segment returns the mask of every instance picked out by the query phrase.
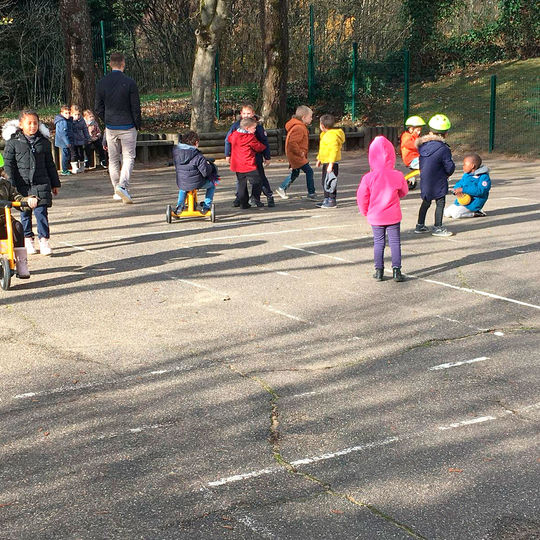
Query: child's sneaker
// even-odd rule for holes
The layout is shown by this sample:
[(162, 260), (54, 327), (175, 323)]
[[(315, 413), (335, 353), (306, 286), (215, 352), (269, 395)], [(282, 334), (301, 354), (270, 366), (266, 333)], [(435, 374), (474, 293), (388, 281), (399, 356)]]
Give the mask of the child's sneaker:
[(33, 237), (25, 237), (25, 247), (27, 251), (27, 254), (36, 254), (37, 252), (34, 245), (34, 241)]
[(100, 163), (101, 167), (103, 167), (103, 169), (107, 169), (108, 168), (107, 164), (105, 160), (102, 160)]
[(44, 237), (43, 237), (39, 239), (40, 249), (40, 251), (41, 255), (48, 256), (52, 254), (52, 250), (49, 243), (49, 239)]
[(255, 199), (252, 197), (249, 202), (250, 202), (252, 206), (254, 206), (258, 208), (264, 207), (264, 203), (263, 203), (259, 200)]
[(486, 217), (486, 213), (482, 211), (475, 211), (473, 217)]
[(316, 204), (316, 207), (320, 208), (327, 203), (329, 199), (328, 198), (324, 198), (324, 200)]
[(288, 199), (289, 197), (286, 193), (286, 192), (282, 187), (278, 187), (276, 190), (277, 194), (283, 199)]
[(336, 199), (330, 198), (328, 198), (326, 202), (323, 202), (322, 206), (321, 204), (321, 208), (336, 208), (337, 206), (337, 204)]
[(72, 175), (72, 172), (68, 170), (62, 170), (60, 173), (61, 176), (68, 176)]
[(201, 214), (205, 215), (211, 210), (211, 206), (206, 205), (203, 203), (200, 210)]
[(428, 232), (430, 230), (423, 224), (417, 224), (415, 229), (414, 232), (415, 233), (419, 234)]
[(239, 199), (238, 198), (234, 198), (236, 199), (233, 202), (233, 207), (237, 207), (236, 208), (240, 207), (241, 203)]
[(115, 189), (115, 193), (119, 195), (124, 203), (126, 204), (130, 204), (134, 203), (127, 189), (119, 185), (116, 185)]
[(317, 196), (315, 192), (313, 193), (308, 193), (308, 195), (306, 197), (307, 199), (312, 200), (317, 200), (318, 197)]
[(453, 235), (453, 233), (449, 231), (444, 227), (435, 227), (432, 233), (433, 236), (442, 237), (448, 237)]

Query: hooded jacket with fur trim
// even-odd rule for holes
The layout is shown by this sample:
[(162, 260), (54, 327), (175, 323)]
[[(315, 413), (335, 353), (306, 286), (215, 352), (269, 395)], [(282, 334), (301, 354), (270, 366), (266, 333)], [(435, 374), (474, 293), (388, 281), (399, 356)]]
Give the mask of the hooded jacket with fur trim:
[(416, 141), (416, 145), (419, 151), (419, 163), (421, 174), (421, 179), (420, 186), (422, 199), (428, 201), (444, 197), (448, 191), (448, 179), (453, 173), (455, 169), (455, 164), (452, 159), (451, 151), (444, 138), (439, 134), (431, 134), (421, 137)]
[(18, 126), (18, 120), (6, 122), (1, 133), (6, 141), (4, 152), (4, 168), (7, 176), (13, 186), (24, 196), (31, 194), (37, 195), (41, 199), (46, 199), (49, 204), (52, 199), (51, 194), (51, 188), (61, 186), (51, 150), (51, 145), (48, 138), (49, 131), (44, 124), (40, 123), (38, 132), (30, 141)]

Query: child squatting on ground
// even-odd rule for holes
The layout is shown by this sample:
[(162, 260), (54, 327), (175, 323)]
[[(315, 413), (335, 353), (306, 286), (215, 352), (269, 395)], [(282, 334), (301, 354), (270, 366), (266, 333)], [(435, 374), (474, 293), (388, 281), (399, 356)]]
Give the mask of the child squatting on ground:
[[(16, 269), (16, 276), (21, 279), (26, 279), (30, 277), (27, 261), (27, 251), (24, 245), (25, 242), (22, 224), (12, 216), (13, 235)], [(36, 208), (38, 201), (36, 197), (24, 197), (13, 187), (9, 181), (4, 178), (4, 160), (0, 153), (0, 200), (7, 201), (14, 201), (27, 202), (30, 208)], [(0, 239), (6, 239), (6, 225), (5, 214), (2, 210), (0, 213)]]
[(470, 153), (465, 156), (463, 162), (463, 168), (464, 174), (454, 187), (453, 193), (457, 196), (453, 204), (447, 207), (444, 212), (444, 216), (454, 219), (476, 217), (483, 217), (486, 215), (482, 210), (489, 196), (489, 192), (491, 187), (491, 181), (489, 175), (489, 170), (487, 166), (482, 166), (482, 159), (477, 153)]
[(429, 134), (418, 139), (416, 143), (420, 156), (419, 161), (422, 179), (420, 185), (422, 202), (419, 212), (417, 224), (414, 232), (420, 234), (429, 230), (425, 225), (426, 214), (434, 199), (436, 201), (435, 220), (435, 226), (432, 232), (432, 236), (447, 237), (453, 235), (442, 224), (445, 201), (445, 197), (448, 191), (448, 178), (453, 174), (455, 167), (450, 149), (445, 140), (446, 133), (451, 128), (451, 123), (445, 115), (437, 114), (430, 119), (428, 123), (430, 130)]
[[(255, 113), (254, 107), (250, 104), (246, 104), (242, 106), (240, 113), (240, 119), (232, 124), (225, 138), (225, 153), (226, 161), (230, 164), (231, 148), (229, 140), (230, 134), (238, 129), (241, 120), (248, 118), (254, 119), (257, 123), (255, 135), (258, 141), (265, 145), (265, 151), (256, 153), (256, 159), (257, 169), (262, 183), (255, 185), (255, 192), (252, 192), (251, 202), (259, 207), (264, 206), (260, 199), (262, 191), (267, 198), (268, 207), (275, 207), (275, 203), (272, 190), (265, 172), (264, 166), (271, 160), (270, 146), (268, 140), (267, 134), (263, 126), (259, 123), (259, 119)], [(241, 206), (238, 197), (238, 189), (236, 189), (236, 197), (233, 206), (237, 207)]]
[(313, 116), (312, 110), (308, 106), (300, 105), (296, 110), (295, 115), (287, 122), (285, 126), (287, 133), (285, 144), (285, 151), (291, 170), (289, 175), (276, 190), (279, 196), (284, 199), (289, 199), (286, 191), (299, 175), (301, 170), (305, 172), (308, 193), (307, 198), (313, 200), (317, 199), (315, 191), (313, 170), (309, 164), (308, 154), (309, 146), (309, 132), (307, 127), (311, 124)]
[(320, 130), (321, 128), (319, 151), (317, 158), (316, 167), (322, 166), (322, 184), (324, 195), (324, 200), (315, 206), (323, 208), (334, 208), (338, 205), (336, 201), (337, 195), (337, 178), (339, 171), (339, 162), (341, 159), (341, 150), (345, 140), (345, 134), (342, 129), (335, 128), (335, 117), (329, 114), (321, 115), (320, 122)]
[(218, 180), (217, 171), (215, 166), (205, 158), (203, 154), (198, 150), (199, 140), (199, 136), (195, 131), (191, 131), (182, 137), (181, 142), (173, 148), (173, 158), (176, 174), (176, 181), (179, 191), (176, 212), (178, 215), (183, 209), (187, 192), (196, 189), (206, 189), (205, 199), (202, 205), (201, 212), (206, 214), (211, 208), (214, 194)]
[(51, 255), (52, 251), (49, 242), (50, 233), (48, 217), (48, 207), (52, 206), (52, 195), (56, 196), (61, 186), (52, 154), (50, 142), (48, 138), (49, 132), (47, 128), (39, 122), (39, 117), (35, 111), (25, 110), (20, 113), (18, 127), (14, 126), (11, 120), (4, 126), (3, 136), (6, 141), (4, 153), (5, 172), (10, 182), (22, 196), (36, 196), (41, 204), (37, 207), (26, 209), (21, 212), (21, 220), (28, 254), (37, 253), (33, 242), (34, 236), (32, 228), (32, 211), (36, 217), (39, 242), (39, 250), (42, 255)]
[(391, 253), (393, 273), (393, 279), (401, 283), (404, 279), (401, 273), (401, 263), (400, 224), (402, 217), (400, 201), (408, 192), (408, 186), (403, 174), (394, 169), (396, 155), (394, 147), (390, 141), (383, 136), (377, 136), (369, 146), (368, 158), (371, 171), (363, 176), (357, 191), (357, 202), (360, 212), (365, 215), (373, 230), (375, 270), (374, 277), (377, 281), (382, 281), (384, 274), (384, 252), (387, 233)]
[(251, 207), (248, 201), (249, 197), (247, 182), (251, 183), (253, 192), (257, 193), (257, 184), (262, 183), (257, 169), (256, 154), (265, 151), (265, 145), (258, 140), (255, 135), (256, 130), (258, 123), (252, 118), (245, 118), (241, 120), (238, 129), (230, 134), (228, 139), (231, 146), (230, 169), (236, 173), (237, 181), (237, 195), (241, 209), (247, 209)]

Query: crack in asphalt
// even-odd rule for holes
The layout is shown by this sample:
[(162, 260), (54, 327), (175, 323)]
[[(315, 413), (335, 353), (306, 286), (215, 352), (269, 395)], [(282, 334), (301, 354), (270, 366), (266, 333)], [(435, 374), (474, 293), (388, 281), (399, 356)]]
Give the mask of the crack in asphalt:
[(282, 456), (280, 442), (281, 438), (279, 430), (279, 415), (278, 402), (280, 398), (279, 394), (262, 378), (242, 372), (233, 365), (228, 365), (229, 369), (243, 378), (253, 381), (259, 385), (262, 389), (270, 395), (270, 403), (271, 407), (270, 418), (270, 432), (269, 441), (271, 445), (273, 456), (276, 462), (290, 473), (316, 484), (322, 488), (324, 492), (334, 497), (347, 501), (356, 506), (366, 509), (374, 515), (401, 529), (410, 536), (422, 540), (426, 540), (426, 538), (407, 525), (400, 522), (391, 516), (380, 510), (372, 504), (358, 500), (346, 493), (342, 493), (332, 488), (331, 485), (314, 476), (299, 469), (289, 462)]

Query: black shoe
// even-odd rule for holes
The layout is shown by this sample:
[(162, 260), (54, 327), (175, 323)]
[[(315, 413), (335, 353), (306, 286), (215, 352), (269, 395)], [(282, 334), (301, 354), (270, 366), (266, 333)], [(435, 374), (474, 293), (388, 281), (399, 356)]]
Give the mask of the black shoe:
[(383, 281), (384, 272), (384, 268), (376, 268), (374, 273), (373, 276), (377, 281)]
[(474, 217), (486, 217), (486, 213), (482, 211), (475, 211), (474, 213)]
[(267, 200), (267, 206), (271, 208), (271, 207), (275, 207), (275, 202), (273, 197), (268, 197)]
[(399, 267), (394, 267), (393, 270), (393, 278), (395, 282), (402, 282), (404, 281), (404, 277), (401, 272), (401, 268)]
[(251, 205), (248, 203), (244, 204), (242, 204), (241, 207), (243, 209), (247, 209), (251, 208)]
[(264, 203), (263, 203), (259, 200), (257, 200), (252, 198), (251, 201), (252, 205), (256, 206), (258, 208), (264, 207)]
[(233, 207), (240, 207), (241, 205), (241, 204), (240, 200), (236, 198), (233, 203)]

